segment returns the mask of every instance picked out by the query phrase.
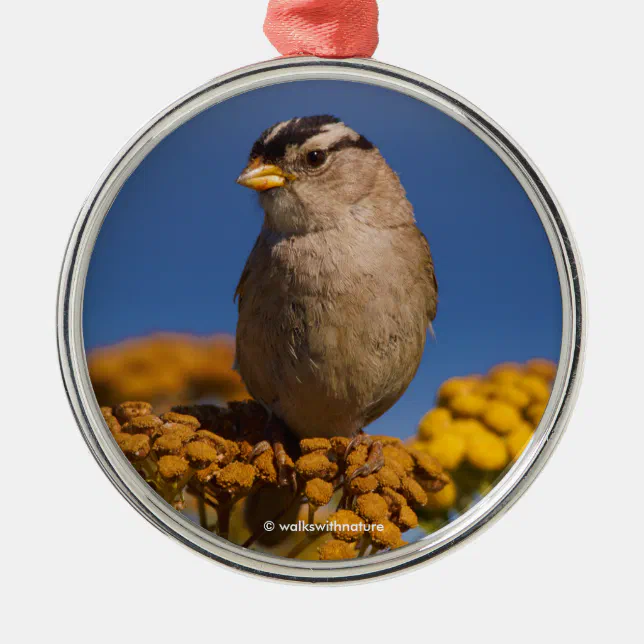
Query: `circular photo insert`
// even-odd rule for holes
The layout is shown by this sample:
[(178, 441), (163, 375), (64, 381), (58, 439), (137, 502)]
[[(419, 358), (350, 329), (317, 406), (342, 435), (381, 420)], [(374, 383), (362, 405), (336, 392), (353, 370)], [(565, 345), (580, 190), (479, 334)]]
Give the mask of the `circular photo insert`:
[(549, 400), (562, 348), (562, 290), (551, 244), (532, 199), (501, 157), (467, 127), (435, 107), (395, 90), (346, 80), (319, 79), (275, 84), (240, 93), (194, 115), (150, 150), (122, 186), (101, 226), (91, 257), (84, 290), (82, 331), (92, 387), (113, 441), (151, 490), (200, 529), (250, 551), (306, 562), (376, 558), (431, 535), (483, 501), (529, 445)]

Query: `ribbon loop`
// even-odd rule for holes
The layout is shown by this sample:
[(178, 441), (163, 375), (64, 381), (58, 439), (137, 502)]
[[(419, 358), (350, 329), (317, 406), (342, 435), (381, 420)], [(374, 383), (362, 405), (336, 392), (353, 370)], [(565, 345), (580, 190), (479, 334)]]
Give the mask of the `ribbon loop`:
[(379, 41), (378, 30), (378, 6), (376, 0), (270, 0), (264, 27), (264, 31), (269, 40), (283, 56), (310, 55), (327, 58), (371, 57), (375, 51)]

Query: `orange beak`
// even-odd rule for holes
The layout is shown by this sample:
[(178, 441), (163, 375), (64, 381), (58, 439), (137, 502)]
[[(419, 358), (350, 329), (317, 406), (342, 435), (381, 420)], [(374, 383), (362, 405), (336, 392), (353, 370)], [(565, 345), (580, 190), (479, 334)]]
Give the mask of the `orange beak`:
[(287, 173), (278, 166), (271, 164), (267, 164), (259, 157), (252, 160), (251, 162), (238, 178), (237, 183), (243, 186), (250, 188), (259, 192), (263, 192), (274, 188), (283, 187), (287, 181), (296, 180), (295, 176)]

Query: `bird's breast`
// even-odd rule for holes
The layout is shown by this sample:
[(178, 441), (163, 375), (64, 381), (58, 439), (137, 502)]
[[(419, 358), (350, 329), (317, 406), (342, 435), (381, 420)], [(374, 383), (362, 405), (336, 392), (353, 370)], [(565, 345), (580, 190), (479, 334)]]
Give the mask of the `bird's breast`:
[(239, 314), (237, 348), (240, 371), (252, 394), (266, 403), (300, 433), (313, 424), (334, 425), (345, 422), (355, 429), (376, 417), (395, 402), (413, 378), (423, 352), (427, 322), (424, 298), (415, 288), (411, 265), (402, 260), (391, 240), (372, 240), (368, 246), (360, 248), (361, 240), (319, 235), (316, 240), (296, 238), (266, 244), (254, 251), (253, 265), (245, 280)]

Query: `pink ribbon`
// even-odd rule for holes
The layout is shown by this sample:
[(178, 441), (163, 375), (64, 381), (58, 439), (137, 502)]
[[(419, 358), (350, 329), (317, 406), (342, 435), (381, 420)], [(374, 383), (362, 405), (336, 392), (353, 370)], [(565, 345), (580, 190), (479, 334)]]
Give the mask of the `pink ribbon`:
[(306, 55), (328, 58), (371, 57), (375, 51), (379, 41), (378, 30), (378, 6), (376, 0), (270, 0), (264, 27), (264, 32), (272, 44), (283, 56)]

